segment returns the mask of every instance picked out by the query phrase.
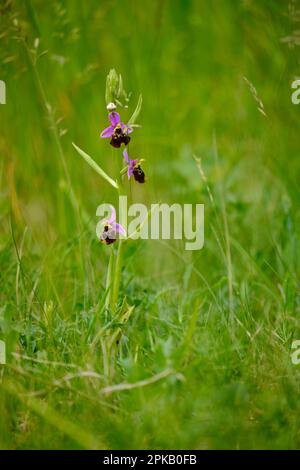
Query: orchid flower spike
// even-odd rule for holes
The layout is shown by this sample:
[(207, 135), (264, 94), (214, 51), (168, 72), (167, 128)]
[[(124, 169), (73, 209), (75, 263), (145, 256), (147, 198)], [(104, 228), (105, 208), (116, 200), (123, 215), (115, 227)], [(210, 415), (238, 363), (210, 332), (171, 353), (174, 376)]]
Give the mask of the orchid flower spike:
[(121, 224), (117, 223), (116, 222), (116, 213), (115, 208), (111, 205), (110, 204), (111, 212), (111, 217), (105, 222), (104, 223), (104, 228), (103, 232), (100, 237), (100, 241), (105, 244), (108, 245), (112, 244), (112, 243), (116, 242), (118, 234), (122, 235), (126, 237), (126, 232), (124, 228)]
[(124, 124), (121, 120), (119, 113), (114, 111), (109, 114), (109, 118), (111, 125), (103, 130), (100, 135), (101, 138), (111, 138), (110, 144), (116, 148), (120, 148), (121, 144), (127, 145), (131, 139), (129, 135), (133, 130), (132, 128)]
[(144, 183), (145, 181), (145, 174), (143, 170), (142, 169), (140, 164), (142, 160), (135, 159), (133, 160), (129, 158), (128, 152), (126, 148), (125, 148), (123, 152), (123, 156), (128, 166), (127, 174), (129, 179), (130, 179), (132, 175), (136, 181), (140, 183)]

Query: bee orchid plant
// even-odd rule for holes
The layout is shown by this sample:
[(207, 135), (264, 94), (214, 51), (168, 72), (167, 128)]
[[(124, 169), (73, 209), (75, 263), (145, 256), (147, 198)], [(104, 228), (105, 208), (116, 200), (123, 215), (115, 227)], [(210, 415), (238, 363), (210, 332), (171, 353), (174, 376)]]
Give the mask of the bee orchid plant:
[[(141, 167), (142, 159), (130, 159), (128, 151), (128, 144), (133, 141), (132, 134), (135, 128), (141, 127), (135, 124), (140, 112), (142, 104), (142, 97), (140, 94), (136, 108), (131, 117), (125, 125), (122, 119), (118, 108), (128, 108), (129, 95), (124, 91), (122, 77), (113, 68), (107, 76), (105, 97), (110, 125), (103, 130), (99, 136), (103, 139), (110, 139), (109, 144), (116, 149), (125, 164), (118, 178), (112, 178), (85, 152), (73, 143), (75, 149), (96, 172), (116, 189), (120, 195), (123, 187), (122, 179), (127, 172), (128, 181), (132, 178), (138, 183), (145, 183), (145, 174)], [(116, 221), (116, 209), (110, 204), (111, 213), (109, 218), (103, 224), (103, 231), (100, 237), (100, 242), (110, 248), (110, 258), (107, 271), (106, 288), (106, 307), (113, 312), (116, 310), (118, 302), (121, 270), (122, 268), (122, 245), (127, 234), (123, 226)], [(113, 245), (117, 242), (117, 249), (115, 250)]]

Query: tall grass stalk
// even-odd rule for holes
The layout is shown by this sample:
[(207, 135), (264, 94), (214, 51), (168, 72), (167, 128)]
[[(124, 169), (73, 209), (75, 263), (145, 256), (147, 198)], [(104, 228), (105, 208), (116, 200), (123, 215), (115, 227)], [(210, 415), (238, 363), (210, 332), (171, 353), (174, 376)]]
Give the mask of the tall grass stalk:
[(234, 314), (233, 286), (233, 272), (231, 250), (230, 238), (228, 222), (226, 207), (224, 190), (222, 176), (220, 175), (218, 151), (216, 135), (214, 132), (213, 137), (213, 149), (218, 172), (219, 174), (219, 188), (221, 207), (224, 229), (225, 244), (226, 260), (227, 273), (228, 287), (228, 302), (229, 306), (230, 322), (231, 326), (233, 326)]

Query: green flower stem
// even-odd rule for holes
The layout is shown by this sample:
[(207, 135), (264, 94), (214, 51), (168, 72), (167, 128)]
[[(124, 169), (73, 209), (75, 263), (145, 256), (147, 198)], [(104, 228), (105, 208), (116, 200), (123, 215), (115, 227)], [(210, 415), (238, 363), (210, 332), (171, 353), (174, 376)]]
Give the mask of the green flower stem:
[(111, 302), (112, 310), (115, 311), (116, 309), (118, 300), (120, 284), (122, 267), (123, 249), (123, 240), (119, 239), (118, 244), (116, 259), (115, 264), (114, 278), (112, 288), (112, 295)]
[[(119, 293), (122, 267), (123, 253), (123, 240), (119, 239), (117, 243), (118, 243), (115, 265), (114, 275), (112, 289), (111, 305), (112, 311), (116, 311)], [(121, 196), (124, 192), (124, 190), (121, 177), (120, 178), (118, 188), (119, 196)]]
[(106, 278), (106, 294), (105, 307), (107, 312), (109, 308), (111, 306), (111, 302), (113, 286), (113, 279), (115, 255), (115, 251), (113, 246), (111, 246), (110, 249), (110, 255)]

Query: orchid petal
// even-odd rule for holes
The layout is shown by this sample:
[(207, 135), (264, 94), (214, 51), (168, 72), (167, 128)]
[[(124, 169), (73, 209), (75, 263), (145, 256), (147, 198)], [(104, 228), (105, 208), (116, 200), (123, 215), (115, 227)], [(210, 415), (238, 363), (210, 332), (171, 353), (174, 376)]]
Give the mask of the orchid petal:
[(117, 223), (114, 224), (114, 230), (115, 228), (116, 232), (126, 237), (126, 232), (124, 228), (121, 224)]
[(114, 127), (112, 126), (110, 126), (106, 128), (101, 132), (100, 137), (103, 138), (107, 138), (111, 137), (114, 131)]
[(125, 160), (129, 165), (130, 161), (127, 149), (125, 148), (123, 152), (123, 156)]
[(108, 219), (107, 223), (110, 225), (114, 225), (114, 224), (116, 220), (116, 212), (114, 206), (110, 205), (111, 211), (111, 215), (110, 219)]
[(120, 117), (119, 113), (115, 112), (112, 112), (109, 114), (109, 118), (112, 126), (115, 127), (120, 123)]
[(120, 125), (124, 133), (127, 135), (133, 132), (133, 128), (130, 127), (122, 122), (120, 122)]
[(127, 176), (128, 174), (128, 179), (130, 179), (130, 178), (133, 174), (133, 169), (132, 165), (129, 165), (128, 167)]
[(123, 126), (125, 126), (124, 129), (126, 134), (129, 134), (133, 132), (133, 128), (129, 127), (125, 125)]

